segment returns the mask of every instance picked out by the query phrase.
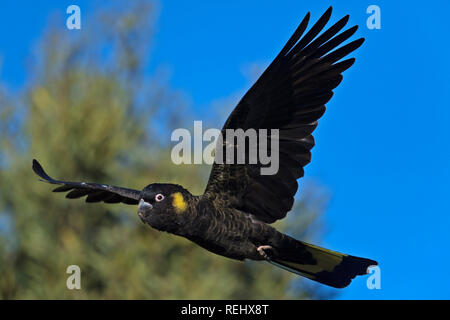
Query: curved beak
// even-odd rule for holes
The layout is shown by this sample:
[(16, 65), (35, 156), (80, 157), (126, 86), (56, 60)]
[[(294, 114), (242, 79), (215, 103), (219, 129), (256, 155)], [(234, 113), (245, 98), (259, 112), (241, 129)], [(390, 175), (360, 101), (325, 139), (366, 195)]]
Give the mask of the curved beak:
[(138, 213), (139, 217), (143, 219), (147, 217), (150, 213), (153, 207), (150, 203), (146, 202), (142, 199), (141, 199), (138, 205)]

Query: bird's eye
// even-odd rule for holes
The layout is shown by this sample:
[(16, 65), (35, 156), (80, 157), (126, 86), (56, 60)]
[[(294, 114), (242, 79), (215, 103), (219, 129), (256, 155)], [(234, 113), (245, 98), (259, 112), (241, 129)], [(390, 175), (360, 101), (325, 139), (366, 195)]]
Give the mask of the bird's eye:
[(160, 194), (158, 194), (155, 196), (155, 200), (158, 202), (160, 202), (164, 200), (164, 195)]

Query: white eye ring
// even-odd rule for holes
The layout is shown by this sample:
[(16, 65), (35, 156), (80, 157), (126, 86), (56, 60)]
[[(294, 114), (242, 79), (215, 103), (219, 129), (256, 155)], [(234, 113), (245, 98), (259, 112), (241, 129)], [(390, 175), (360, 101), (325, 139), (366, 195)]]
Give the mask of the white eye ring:
[(158, 194), (155, 196), (155, 200), (158, 202), (160, 202), (164, 200), (164, 195), (160, 194)]

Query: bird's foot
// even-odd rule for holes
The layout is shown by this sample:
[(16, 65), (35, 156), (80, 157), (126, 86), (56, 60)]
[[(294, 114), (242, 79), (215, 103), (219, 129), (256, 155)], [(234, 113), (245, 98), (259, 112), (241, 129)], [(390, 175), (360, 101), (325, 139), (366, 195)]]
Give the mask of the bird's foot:
[(258, 253), (265, 259), (267, 260), (271, 258), (269, 257), (273, 255), (271, 254), (275, 251), (273, 247), (269, 245), (262, 245), (264, 246), (259, 246), (257, 249)]

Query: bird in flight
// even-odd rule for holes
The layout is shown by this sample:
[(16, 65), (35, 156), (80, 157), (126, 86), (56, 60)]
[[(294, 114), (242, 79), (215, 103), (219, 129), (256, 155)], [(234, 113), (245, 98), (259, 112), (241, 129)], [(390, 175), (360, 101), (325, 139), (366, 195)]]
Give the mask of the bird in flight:
[(156, 183), (150, 184), (140, 191), (116, 186), (95, 183), (62, 181), (51, 178), (37, 161), (33, 160), (33, 171), (48, 183), (59, 185), (53, 192), (68, 192), (65, 198), (74, 199), (86, 196), (86, 202), (124, 203), (138, 206), (138, 215), (143, 222), (158, 230), (184, 237), (213, 253), (237, 260), (247, 259), (265, 261), (302, 276), (332, 287), (341, 288), (348, 286), (355, 276), (367, 274), (369, 266), (377, 265), (376, 261), (336, 252), (297, 240), (276, 230), (271, 224), (285, 217), (292, 208), (298, 187), (297, 180), (304, 175), (304, 168), (311, 160), (311, 150), (315, 143), (312, 134), (325, 110), (325, 105), (332, 97), (333, 91), (343, 79), (342, 73), (353, 65), (355, 58), (342, 59), (362, 45), (365, 39), (361, 38), (342, 45), (357, 31), (357, 25), (342, 31), (349, 19), (348, 14), (324, 31), (332, 12), (331, 6), (305, 34), (311, 14), (306, 15), (294, 33), (274, 60), (239, 102), (226, 121), (222, 131), (224, 135), (227, 129), (278, 129), (279, 169), (274, 175), (262, 175), (260, 169), (265, 166), (260, 162), (243, 164), (214, 162), (204, 195), (194, 196), (180, 185)]

